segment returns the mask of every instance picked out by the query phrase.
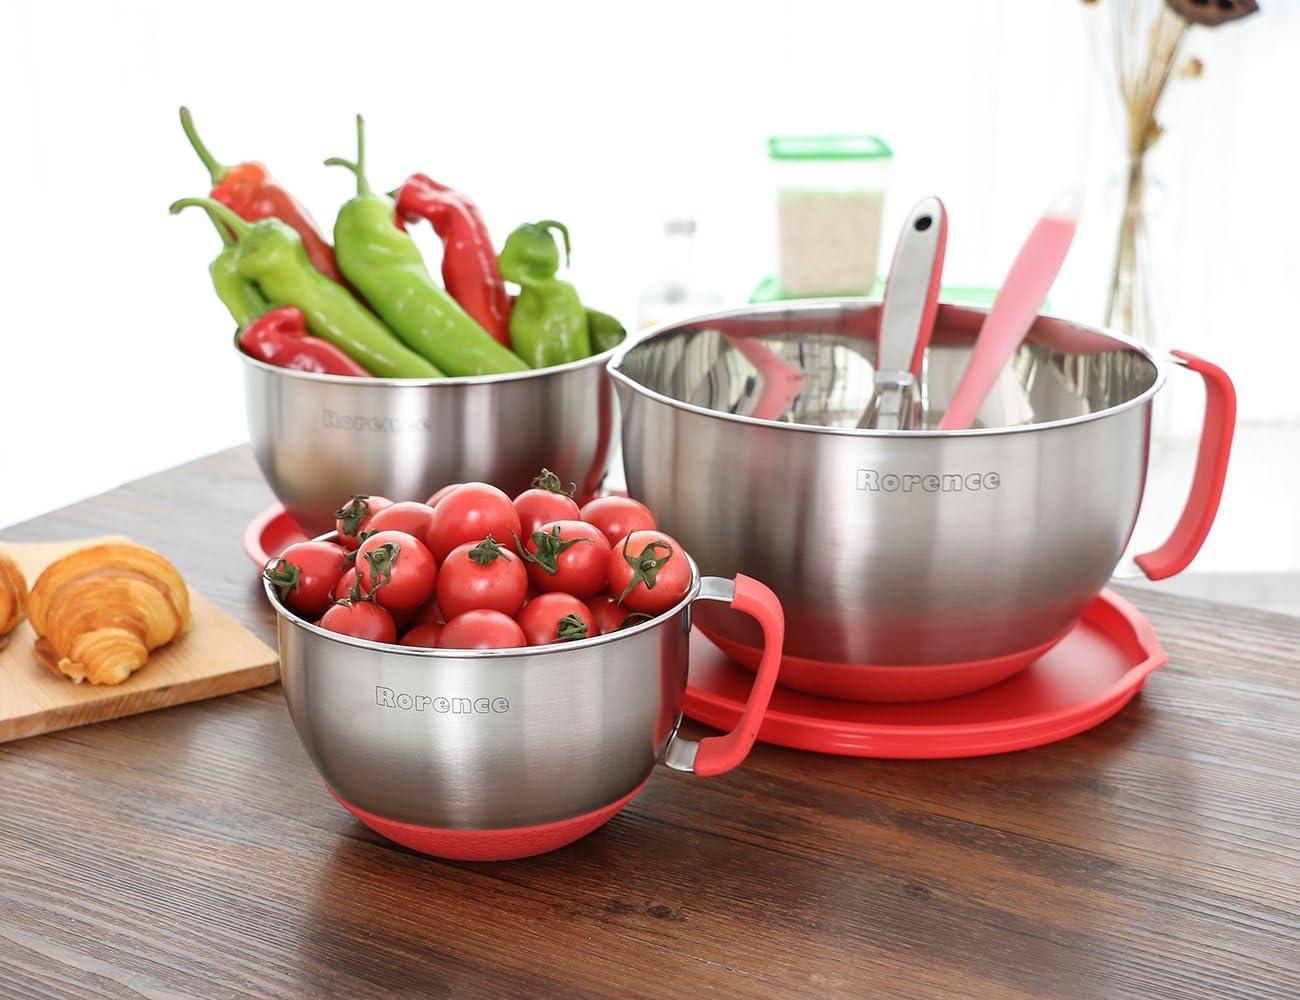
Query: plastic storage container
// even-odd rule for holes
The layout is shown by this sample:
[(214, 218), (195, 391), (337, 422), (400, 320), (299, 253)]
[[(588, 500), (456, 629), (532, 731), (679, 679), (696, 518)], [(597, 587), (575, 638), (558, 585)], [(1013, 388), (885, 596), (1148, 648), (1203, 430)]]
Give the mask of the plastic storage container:
[(831, 135), (823, 136), (778, 136), (768, 139), (768, 155), (775, 168), (779, 242), (779, 282), (784, 297), (867, 294), (876, 283), (886, 177), (893, 153), (881, 138), (869, 135)]

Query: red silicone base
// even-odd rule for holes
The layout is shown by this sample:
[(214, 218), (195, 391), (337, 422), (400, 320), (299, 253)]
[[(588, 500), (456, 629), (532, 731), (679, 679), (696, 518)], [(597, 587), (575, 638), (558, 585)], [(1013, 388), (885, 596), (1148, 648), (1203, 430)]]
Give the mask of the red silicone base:
[(573, 818), (539, 826), (481, 830), (450, 829), (426, 827), (379, 817), (347, 802), (332, 788), (328, 788), (335, 799), (365, 825), (390, 840), (423, 854), (450, 860), (479, 861), (503, 861), (535, 856), (559, 849), (587, 835), (610, 820), (639, 794), (646, 784), (645, 780), (637, 788), (608, 806)]
[[(778, 682), (784, 687), (826, 697), (852, 701), (891, 702), (915, 702), (942, 699), (971, 693), (1008, 679), (1034, 663), (1060, 641), (1062, 637), (1008, 656), (964, 663), (929, 666), (889, 666), (846, 664), (818, 661), (786, 654), (782, 658)], [(756, 670), (762, 651), (718, 634), (697, 622), (696, 627), (735, 662), (751, 670)]]
[(278, 557), (290, 544), (307, 540), (308, 536), (280, 503), (276, 502), (251, 520), (245, 529), (242, 541), (245, 553), (260, 569), (272, 558)]

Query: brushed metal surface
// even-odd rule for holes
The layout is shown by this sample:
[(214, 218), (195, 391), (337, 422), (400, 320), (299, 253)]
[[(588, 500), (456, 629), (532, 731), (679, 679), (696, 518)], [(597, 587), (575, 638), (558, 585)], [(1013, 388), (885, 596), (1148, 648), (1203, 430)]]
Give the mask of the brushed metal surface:
[(607, 806), (640, 785), (666, 752), (675, 768), (690, 770), (697, 745), (676, 737), (685, 689), (692, 602), (731, 600), (732, 581), (702, 579), (697, 571), (689, 597), (664, 616), (609, 636), (548, 647), (468, 653), (450, 650), (416, 650), (342, 637), (305, 622), (286, 610), (268, 585), (267, 597), (277, 614), (283, 688), (297, 735), (325, 781), (351, 804), (389, 819), (449, 829), (490, 829), (537, 825), (570, 818)]
[(247, 419), (252, 448), (268, 484), (290, 513), (311, 535), (333, 528), (333, 511), (355, 492), (382, 495), (395, 499), (424, 499), (443, 484), (473, 480), (491, 482), (512, 495), (526, 489), (543, 465), (576, 485), (581, 496), (594, 495), (603, 479), (616, 425), (615, 397), (604, 371), (609, 352), (570, 364), (516, 375), (432, 380), (361, 379), (292, 371), (267, 365), (240, 352), (244, 366)]
[[(786, 654), (832, 662), (906, 666), (964, 662), (1012, 654), (1062, 637), (1105, 583), (1125, 550), (1142, 498), (1148, 456), (1151, 399), (1164, 380), (1163, 368), (1145, 350), (1124, 338), (1056, 320), (1041, 318), (996, 387), (973, 430), (932, 431), (959, 379), (984, 312), (941, 306), (921, 383), (924, 430), (890, 432), (855, 428), (872, 388), (879, 305), (850, 300), (776, 304), (707, 317), (661, 329), (618, 351), (611, 363), (623, 414), (623, 448), (629, 492), (650, 506), (708, 574), (746, 573), (771, 585), (786, 609)], [(755, 644), (758, 634), (741, 616), (702, 605), (699, 621), (734, 639)], [(765, 373), (789, 384), (784, 392)]]

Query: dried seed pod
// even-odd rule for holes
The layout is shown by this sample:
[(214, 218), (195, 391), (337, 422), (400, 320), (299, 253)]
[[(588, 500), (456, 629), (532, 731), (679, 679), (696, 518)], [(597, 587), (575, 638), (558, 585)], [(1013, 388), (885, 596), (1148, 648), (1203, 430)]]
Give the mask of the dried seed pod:
[(94, 684), (119, 684), (147, 662), (150, 651), (177, 638), (190, 627), (189, 593), (181, 576), (167, 559), (150, 549), (132, 544), (103, 544), (79, 550), (50, 563), (33, 586), (27, 608), (37, 637), (36, 655), (54, 674)]
[(1259, 8), (1256, 0), (1166, 0), (1167, 5), (1180, 16), (1190, 23), (1213, 27), (1223, 23), (1240, 19), (1257, 12)]
[(0, 648), (6, 644), (8, 634), (25, 619), (28, 593), (25, 577), (16, 563), (5, 552), (0, 552)]

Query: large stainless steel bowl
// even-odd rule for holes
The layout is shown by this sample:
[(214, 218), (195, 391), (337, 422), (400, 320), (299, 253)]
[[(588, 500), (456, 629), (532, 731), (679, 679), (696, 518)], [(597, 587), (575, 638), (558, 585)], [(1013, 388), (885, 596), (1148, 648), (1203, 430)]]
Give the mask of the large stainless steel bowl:
[(419, 649), (375, 643), (326, 631), (289, 612), (267, 584), (266, 596), (277, 613), (282, 683), (297, 735), (331, 790), (353, 813), (385, 835), (434, 854), (485, 859), (536, 853), (577, 838), (614, 814), (646, 781), (658, 760), (675, 769), (709, 775), (737, 766), (753, 744), (757, 724), (696, 743), (677, 736), (686, 684), (691, 609), (698, 602), (727, 602), (762, 619), (773, 643), (770, 661), (756, 679), (750, 701), (760, 719), (775, 681), (781, 643), (780, 608), (768, 589), (750, 579), (701, 578), (692, 564), (693, 586), (684, 601), (656, 618), (607, 636), (553, 646), (475, 652)]
[(543, 465), (578, 487), (580, 495), (594, 495), (604, 477), (616, 419), (615, 402), (604, 371), (610, 352), (561, 366), (509, 375), (421, 380), (342, 377), (289, 370), (269, 365), (240, 353), (244, 366), (248, 427), (255, 456), (273, 492), (310, 535), (333, 527), (333, 513), (350, 494), (367, 493), (398, 499), (423, 499), (447, 482), (480, 481), (494, 483), (512, 495), (526, 488)]
[[(1061, 639), (1111, 576), (1125, 549), (1142, 499), (1147, 466), (1152, 399), (1165, 381), (1167, 365), (1130, 339), (1055, 319), (1041, 317), (996, 386), (972, 430), (934, 431), (969, 357), (984, 311), (941, 306), (923, 377), (925, 429), (901, 432), (856, 429), (872, 388), (879, 304), (850, 300), (776, 304), (717, 314), (660, 329), (618, 351), (609, 366), (620, 394), (627, 486), (709, 573), (752, 575), (771, 583), (787, 615), (786, 657), (840, 665), (911, 666), (969, 663), (1018, 656)], [(746, 622), (702, 608), (699, 623), (733, 645), (754, 642)], [(1184, 523), (1180, 548), (1194, 552), (1205, 534)], [(1227, 440), (1209, 448), (1226, 465)]]

